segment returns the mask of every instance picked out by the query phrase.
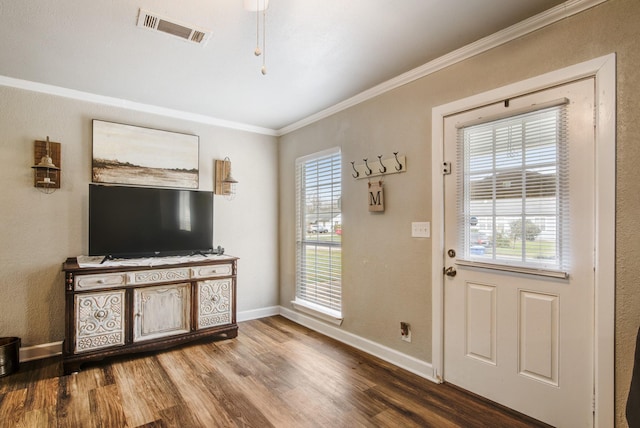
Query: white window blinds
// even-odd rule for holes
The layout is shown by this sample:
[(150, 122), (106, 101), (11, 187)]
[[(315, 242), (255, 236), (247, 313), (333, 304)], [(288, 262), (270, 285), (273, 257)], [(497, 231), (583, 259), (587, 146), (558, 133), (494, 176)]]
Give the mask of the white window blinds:
[(296, 163), (297, 223), (297, 239), (296, 300), (312, 304), (325, 312), (335, 316), (341, 316), (341, 235), (342, 231), (341, 212), (341, 154), (339, 149), (332, 149), (317, 154), (298, 159)]
[(458, 132), (458, 162), (463, 166), (458, 172), (459, 210), (458, 227), (460, 244), (464, 251), (463, 259), (483, 262), (561, 271), (567, 270), (569, 261), (567, 240), (569, 191), (566, 140), (566, 108), (564, 104), (481, 124), (461, 128)]

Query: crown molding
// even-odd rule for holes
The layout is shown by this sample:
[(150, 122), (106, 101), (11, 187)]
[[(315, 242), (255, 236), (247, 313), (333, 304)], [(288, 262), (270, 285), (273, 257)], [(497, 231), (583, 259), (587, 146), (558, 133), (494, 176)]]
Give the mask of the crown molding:
[(277, 130), (276, 135), (282, 136), (344, 110), (426, 76), (499, 46), (569, 17), (577, 14), (607, 1), (608, 0), (568, 0), (568, 1), (507, 28), (442, 56), (421, 66), (411, 70), (319, 112)]
[(0, 86), (5, 86), (82, 101), (147, 113), (168, 117), (215, 126), (271, 136), (277, 136), (277, 131), (267, 128), (259, 127), (241, 123), (219, 119), (209, 116), (203, 115), (131, 101), (124, 99), (99, 95), (67, 88), (58, 86), (14, 78), (0, 75)]

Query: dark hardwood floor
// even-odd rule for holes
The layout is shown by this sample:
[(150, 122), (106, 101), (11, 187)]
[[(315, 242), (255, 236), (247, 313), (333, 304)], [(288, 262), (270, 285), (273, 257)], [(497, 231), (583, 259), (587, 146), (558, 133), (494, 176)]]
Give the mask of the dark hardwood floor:
[(240, 323), (240, 333), (236, 339), (203, 342), (159, 353), (110, 359), (85, 365), (80, 373), (62, 377), (61, 358), (51, 358), (22, 364), (19, 372), (0, 379), (0, 427), (311, 427), (540, 427), (545, 425), (475, 397), (449, 385), (438, 385), (289, 321), (281, 316)]

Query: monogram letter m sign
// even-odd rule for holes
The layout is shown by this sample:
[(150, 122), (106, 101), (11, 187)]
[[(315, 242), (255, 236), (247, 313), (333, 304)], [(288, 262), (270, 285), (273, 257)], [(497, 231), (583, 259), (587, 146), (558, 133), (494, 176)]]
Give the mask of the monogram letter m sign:
[(372, 212), (384, 212), (384, 202), (382, 182), (380, 181), (372, 184), (371, 181), (368, 185), (369, 211)]

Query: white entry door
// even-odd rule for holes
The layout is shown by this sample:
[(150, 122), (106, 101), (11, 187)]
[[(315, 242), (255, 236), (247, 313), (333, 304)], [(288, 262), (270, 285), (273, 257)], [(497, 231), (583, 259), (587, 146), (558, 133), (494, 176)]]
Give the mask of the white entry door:
[(586, 79), (445, 118), (444, 160), (450, 172), (444, 179), (445, 216), (444, 293), (444, 380), (547, 423), (562, 427), (587, 427), (593, 425), (594, 347), (594, 79)]

